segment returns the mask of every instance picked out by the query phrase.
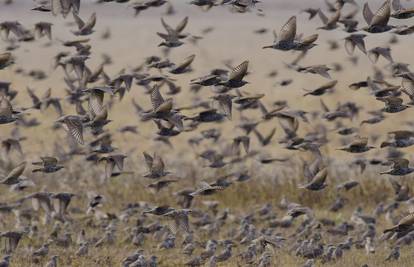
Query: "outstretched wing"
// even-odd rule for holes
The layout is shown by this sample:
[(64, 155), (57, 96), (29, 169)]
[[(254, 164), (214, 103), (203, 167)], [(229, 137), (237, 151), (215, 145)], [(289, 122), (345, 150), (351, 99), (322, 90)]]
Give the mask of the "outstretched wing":
[(65, 120), (65, 123), (67, 127), (67, 129), (70, 134), (78, 143), (83, 145), (84, 144), (83, 135), (83, 128), (81, 120), (77, 118), (69, 118)]
[(376, 25), (379, 26), (386, 26), (388, 23), (390, 17), (391, 11), (390, 4), (390, 0), (388, 0), (384, 2), (384, 4), (378, 10), (375, 14), (371, 21), (370, 26)]
[(85, 22), (75, 13), (73, 13), (73, 17), (78, 27), (78, 29), (81, 29), (85, 27)]
[(247, 73), (249, 61), (244, 61), (239, 65), (234, 68), (229, 75), (229, 80), (236, 81), (241, 81)]
[(95, 26), (96, 22), (96, 13), (94, 12), (86, 23), (83, 27), (85, 29), (91, 29)]
[(153, 157), (148, 154), (149, 153), (143, 152), (144, 157), (148, 170), (150, 171), (152, 170), (153, 162)]
[(371, 22), (374, 16), (374, 15), (369, 6), (368, 3), (365, 3), (363, 9), (363, 16), (368, 25), (371, 25)]
[(161, 94), (160, 93), (159, 88), (160, 88), (158, 84), (155, 84), (151, 92), (151, 101), (153, 109), (153, 110), (157, 110), (160, 105), (164, 103), (164, 100)]
[(1, 98), (3, 99), (0, 99), (0, 116), (3, 116), (8, 117), (12, 116), (12, 112), (13, 112), (12, 106), (9, 100), (5, 98)]
[(393, 0), (392, 3), (392, 8), (396, 11), (400, 11), (402, 8), (400, 1), (401, 0)]
[(174, 34), (175, 32), (175, 30), (165, 22), (163, 18), (161, 18), (161, 22), (163, 26), (169, 35)]
[(188, 17), (185, 17), (176, 27), (175, 31), (178, 33), (182, 32), (186, 26), (188, 22)]
[(292, 16), (283, 26), (281, 29), (279, 39), (280, 37), (279, 41), (289, 42), (293, 42), (295, 38), (296, 34), (296, 16)]

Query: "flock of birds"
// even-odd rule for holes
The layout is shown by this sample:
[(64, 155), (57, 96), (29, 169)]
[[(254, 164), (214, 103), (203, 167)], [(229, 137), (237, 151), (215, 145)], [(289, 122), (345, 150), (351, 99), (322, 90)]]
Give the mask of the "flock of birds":
[[(3, 190), (0, 207), (1, 239), (4, 245), (1, 267), (11, 266), (14, 259), (26, 254), (28, 262), (45, 266), (71, 266), (74, 259), (91, 258), (104, 248), (110, 249), (122, 245), (136, 248), (119, 264), (126, 267), (172, 266), (179, 253), (185, 260), (177, 266), (279, 266), (275, 251), (282, 250), (303, 260), (305, 267), (333, 263), (363, 248), (369, 256), (385, 243), (389, 253), (384, 261), (397, 261), (400, 256), (400, 248), (411, 244), (414, 239), (414, 203), (408, 181), (397, 177), (414, 172), (402, 149), (414, 145), (414, 124), (396, 125), (393, 113), (408, 112), (414, 103), (414, 73), (410, 71), (408, 63), (397, 62), (393, 59), (391, 47), (399, 42), (397, 36), (414, 34), (414, 26), (392, 25), (395, 20), (409, 21), (414, 15), (414, 7), (408, 8), (397, 0), (387, 0), (374, 13), (366, 2), (362, 8), (353, 0), (326, 1), (325, 7), (303, 9), (310, 21), (318, 16), (322, 22), (318, 30), (346, 32), (347, 38), (327, 41), (331, 50), (339, 50), (341, 41), (353, 64), (357, 65), (359, 56), (365, 56), (374, 64), (383, 59), (389, 63), (385, 69), (377, 66), (374, 76), (348, 85), (351, 90), (367, 89), (373, 99), (384, 103), (381, 110), (366, 111), (371, 117), (360, 122), (360, 127), (347, 126), (348, 122), (357, 120), (362, 108), (352, 101), (345, 100), (332, 111), (320, 97), (332, 93), (341, 82), (332, 78), (334, 72), (342, 71), (342, 66), (317, 65), (301, 66), (300, 62), (318, 45), (318, 33), (305, 36), (297, 33), (297, 17), (292, 15), (274, 36), (273, 43), (263, 46), (269, 54), (293, 51), (297, 57), (285, 67), (299, 78), (306, 73), (318, 75), (327, 81), (323, 85), (303, 91), (303, 97), (319, 97), (322, 109), (298, 109), (279, 99), (271, 108), (265, 106), (264, 99), (272, 100), (270, 96), (242, 91), (249, 79), (249, 59), (238, 59), (239, 64), (226, 63), (229, 69), (217, 68), (180, 86), (176, 82), (182, 74), (191, 73), (196, 54), (191, 54), (180, 62), (172, 62), (168, 57), (170, 51), (188, 43), (196, 45), (214, 28), (207, 28), (198, 36), (185, 32), (190, 17), (185, 17), (175, 26), (160, 18), (165, 32), (159, 32), (161, 56), (147, 56), (141, 66), (109, 76), (104, 69), (113, 62), (109, 50), (101, 65), (94, 69), (88, 64), (94, 48), (88, 43), (98, 21), (95, 12), (86, 19), (80, 16), (81, 0), (46, 0), (36, 1), (31, 12), (51, 13), (60, 18), (74, 21), (73, 39), (60, 43), (67, 49), (54, 56), (54, 69), (63, 73), (62, 82), (67, 88), (63, 94), (48, 89), (41, 97), (29, 84), (26, 91), (33, 104), (19, 107), (14, 102), (23, 91), (14, 89), (12, 82), (0, 81), (0, 124), (13, 124), (10, 136), (2, 136), (2, 154), (1, 165), (4, 174), (0, 184), (9, 191)], [(363, 173), (367, 166), (390, 166), (389, 170), (375, 172), (385, 176), (395, 192), (393, 199), (380, 202), (371, 215), (358, 206), (349, 218), (338, 221), (317, 216), (309, 203), (294, 203), (286, 195), (276, 208), (270, 202), (258, 208), (245, 207), (240, 213), (222, 205), (214, 196), (225, 195), (227, 189), (257, 178), (253, 172), (245, 169), (246, 162), (254, 159), (258, 164), (279, 167), (281, 163), (293, 169), (300, 168), (303, 178), (296, 190), (316, 194), (333, 187), (339, 194), (328, 211), (339, 214), (346, 205), (343, 194), (360, 186), (360, 181), (353, 179), (335, 185), (333, 156), (348, 152), (356, 155), (350, 165)], [(170, 153), (174, 155), (172, 140), (179, 135), (189, 136), (183, 150), (188, 154), (195, 150), (195, 161), (203, 160), (203, 168), (217, 174), (212, 182), (189, 181), (168, 170), (162, 155), (156, 151), (143, 151), (142, 161), (149, 172), (141, 174), (123, 167), (133, 152), (122, 153), (115, 145), (114, 132), (108, 129), (115, 118), (109, 119), (110, 110), (119, 103), (127, 104), (128, 92), (141, 89), (140, 96), (150, 95), (151, 108), (143, 108), (133, 99), (132, 105), (138, 115), (140, 125), (124, 125), (115, 131), (127, 139), (138, 134), (142, 125), (152, 124), (157, 129), (153, 141), (169, 148)], [(111, 205), (106, 196), (92, 191), (85, 192), (62, 184), (61, 191), (50, 192), (45, 180), (35, 181), (36, 175), (60, 177), (63, 172), (72, 172), (77, 158), (82, 160), (80, 177), (84, 169), (92, 169), (104, 173), (100, 182), (105, 184), (119, 176), (134, 176), (156, 195), (167, 193), (177, 203), (129, 203), (119, 211), (107, 212)], [(19, 51), (20, 44), (46, 38), (53, 41), (54, 24), (42, 21), (35, 24), (33, 30), (17, 21), (0, 21), (0, 33), (8, 51), (0, 52), (0, 74), (28, 75), (35, 80), (47, 79), (47, 74), (38, 70), (27, 72), (15, 62), (15, 51)], [(53, 147), (54, 154), (41, 154), (28, 172), (28, 162), (22, 161), (24, 142), (31, 141), (22, 134), (26, 129), (40, 127), (42, 123), (30, 115), (35, 112), (44, 112), (51, 106), (58, 115), (52, 127), (58, 134), (67, 133), (67, 142), (47, 142), (43, 145)], [(187, 3), (207, 11), (218, 8), (228, 8), (235, 13), (256, 12), (258, 16), (265, 16), (264, 3), (254, 0), (193, 0)], [(128, 0), (98, 0), (98, 4), (109, 2), (126, 3), (138, 15), (148, 9), (167, 6), (167, 15), (176, 13), (172, 0), (149, 0), (132, 3)], [(362, 136), (359, 129), (367, 124), (377, 124), (387, 119), (396, 126), (378, 148), (371, 145), (382, 135)], [(299, 164), (290, 158), (270, 156), (264, 150), (276, 146), (310, 158)], [(346, 143), (332, 155), (326, 155), (323, 148), (329, 143), (327, 133), (332, 131)], [(367, 49), (364, 41), (373, 35), (384, 36), (393, 33), (388, 46)], [(240, 120), (233, 130), (242, 134), (229, 137), (222, 134), (221, 127), (235, 121), (232, 110), (238, 110)], [(263, 134), (258, 127), (277, 121), (284, 136), (275, 142), (276, 127)], [(189, 106), (179, 106), (174, 99), (176, 95), (191, 93), (196, 96)], [(364, 153), (371, 150), (385, 151), (386, 158), (368, 158)], [(301, 125), (315, 124), (321, 121), (314, 131), (300, 132)], [(377, 222), (383, 215), (388, 225), (383, 232)], [(287, 79), (277, 83), (279, 87), (289, 86), (295, 81)], [(366, 23), (361, 28), (356, 17), (361, 11)], [(2, 10), (14, 4), (12, 0), (5, 0)], [(59, 256), (65, 251), (74, 251), (67, 259)], [(104, 262), (95, 261), (86, 266), (104, 266)], [(201, 97), (200, 90), (209, 91), (210, 97)], [(109, 30), (101, 38), (103, 42), (111, 37)], [(268, 29), (257, 29), (256, 34), (266, 34)], [(235, 172), (225, 172), (227, 166), (234, 166)], [(200, 130), (201, 125), (211, 125), (207, 130)], [(269, 78), (275, 77), (278, 72), (270, 72)], [(172, 193), (171, 186), (182, 189)], [(251, 148), (253, 138), (258, 146)], [(259, 114), (259, 119), (253, 119), (252, 114)]]

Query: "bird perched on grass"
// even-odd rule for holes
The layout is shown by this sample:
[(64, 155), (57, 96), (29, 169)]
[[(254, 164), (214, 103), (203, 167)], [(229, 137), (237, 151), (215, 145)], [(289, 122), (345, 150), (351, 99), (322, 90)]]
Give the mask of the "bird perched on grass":
[(400, 248), (399, 246), (395, 246), (394, 249), (393, 247), (390, 253), (385, 260), (386, 261), (395, 261), (399, 259), (400, 257)]
[(45, 267), (58, 267), (58, 257), (57, 255), (53, 255), (50, 259), (46, 264)]

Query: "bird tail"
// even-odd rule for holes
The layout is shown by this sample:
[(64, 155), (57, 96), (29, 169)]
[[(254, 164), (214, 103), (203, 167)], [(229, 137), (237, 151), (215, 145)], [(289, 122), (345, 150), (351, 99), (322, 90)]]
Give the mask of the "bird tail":
[(298, 185), (298, 189), (306, 189), (307, 185), (305, 184), (300, 184), (302, 185)]
[(141, 114), (141, 118), (144, 120), (148, 120), (153, 118), (154, 115), (153, 112), (148, 112), (150, 113), (143, 113)]

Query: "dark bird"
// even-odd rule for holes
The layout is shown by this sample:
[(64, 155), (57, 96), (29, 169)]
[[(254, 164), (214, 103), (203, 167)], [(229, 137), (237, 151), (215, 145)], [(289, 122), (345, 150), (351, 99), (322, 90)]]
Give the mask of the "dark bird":
[(309, 90), (303, 89), (308, 92), (303, 95), (304, 96), (311, 95), (316, 96), (320, 96), (324, 94), (328, 91), (330, 91), (335, 87), (338, 82), (337, 80), (333, 80), (333, 81), (327, 83), (317, 88), (312, 90)]
[(54, 24), (47, 22), (39, 22), (35, 24), (34, 33), (37, 38), (42, 38), (43, 36), (47, 36), (50, 41), (52, 38), (52, 25)]
[(96, 23), (96, 13), (93, 13), (90, 17), (86, 23), (75, 13), (73, 13), (73, 16), (78, 27), (78, 30), (72, 32), (76, 35), (88, 35), (93, 33), (94, 32), (93, 29), (95, 27)]
[(165, 40), (157, 46), (176, 47), (181, 46), (183, 43), (180, 39), (186, 38), (189, 35), (185, 34), (182, 34), (182, 32), (185, 28), (188, 22), (188, 17), (186, 17), (174, 28), (176, 29), (173, 28), (165, 22), (163, 18), (161, 18), (161, 21), (162, 25), (167, 32), (166, 34), (164, 33), (157, 32), (157, 35), (161, 37), (161, 38)]
[(338, 149), (341, 150), (346, 151), (352, 153), (362, 153), (368, 151), (375, 147), (369, 146), (368, 145), (368, 138), (366, 137), (361, 137), (357, 136), (353, 142), (351, 142), (348, 146)]
[(310, 20), (314, 18), (318, 13), (320, 9), (312, 8), (307, 8), (301, 11), (301, 12), (309, 14), (308, 20)]
[(272, 139), (276, 132), (276, 128), (273, 128), (270, 132), (270, 133), (265, 136), (262, 135), (257, 129), (253, 129), (253, 132), (256, 136), (258, 140), (262, 146), (266, 146), (271, 143)]
[(65, 17), (72, 11), (74, 14), (78, 14), (80, 9), (80, 0), (50, 0), (51, 4), (51, 8), (52, 14), (56, 16), (56, 15), (61, 14)]
[(366, 34), (352, 34), (345, 38), (345, 48), (347, 52), (350, 56), (354, 53), (355, 47), (358, 47), (359, 50), (365, 54), (366, 54), (366, 50), (364, 38), (366, 37)]
[(414, 16), (414, 7), (408, 8), (403, 7), (401, 4), (400, 0), (393, 0), (392, 3), (392, 7), (394, 11), (391, 15), (391, 17), (399, 19), (406, 19), (410, 18)]
[(26, 232), (14, 231), (10, 231), (6, 232), (0, 232), (0, 238), (4, 238), (5, 240), (5, 253), (11, 253), (15, 251), (21, 239), (25, 233)]
[(302, 40), (296, 40), (296, 31), (297, 25), (296, 20), (296, 16), (292, 16), (282, 27), (278, 37), (275, 31), (273, 31), (274, 38), (274, 42), (272, 45), (264, 46), (263, 45), (263, 49), (270, 48), (284, 51), (293, 50), (308, 50), (315, 46), (314, 42), (317, 40), (318, 36), (317, 34), (312, 35), (307, 37)]
[(179, 63), (180, 64), (175, 64), (170, 68), (169, 72), (175, 74), (180, 74), (188, 72), (191, 70), (191, 65), (195, 58), (195, 55), (193, 54), (184, 59), (183, 62)]
[(385, 107), (381, 110), (388, 113), (397, 113), (402, 111), (410, 107), (411, 106), (404, 105), (403, 103), (403, 99), (402, 99), (398, 97), (391, 96), (387, 97), (379, 98), (376, 99), (385, 103)]
[(414, 145), (414, 133), (413, 131), (403, 130), (399, 130), (395, 131), (392, 131), (387, 134), (391, 136), (394, 137), (390, 140), (385, 141), (381, 143), (381, 148), (386, 147), (407, 147), (413, 145)]
[(389, 163), (390, 161), (393, 165), (391, 169), (380, 173), (381, 174), (387, 174), (397, 176), (403, 176), (411, 173), (414, 172), (414, 168), (409, 167), (409, 162), (407, 159), (401, 158), (392, 158), (394, 159), (389, 159)]
[(370, 60), (374, 63), (376, 63), (381, 55), (383, 57), (391, 63), (395, 62), (394, 61), (391, 55), (391, 49), (388, 47), (377, 47), (370, 49), (368, 52), (368, 56)]
[(147, 187), (154, 190), (154, 193), (156, 193), (160, 191), (162, 189), (168, 186), (173, 183), (178, 182), (178, 180), (176, 179), (165, 179), (163, 180), (154, 182), (148, 185)]
[(372, 12), (368, 4), (369, 3), (365, 3), (363, 10), (363, 16), (368, 25), (367, 27), (363, 28), (363, 30), (364, 30), (371, 33), (380, 33), (385, 32), (391, 30), (394, 26), (387, 25), (391, 14), (390, 0), (386, 0), (382, 5), (377, 11), (374, 15), (373, 12)]
[(64, 166), (58, 165), (58, 159), (54, 157), (41, 157), (42, 162), (34, 162), (31, 164), (36, 165), (43, 165), (43, 167), (41, 168), (33, 169), (32, 172), (33, 172), (53, 173), (58, 171), (63, 168), (64, 168)]
[(404, 217), (394, 226), (390, 228), (384, 230), (384, 233), (391, 232), (405, 232), (412, 229), (412, 227), (414, 223), (414, 213), (410, 213)]
[(247, 82), (242, 79), (247, 75), (248, 69), (249, 61), (243, 61), (242, 63), (232, 69), (228, 76), (224, 80), (219, 82), (218, 85), (222, 85), (226, 87), (233, 88), (238, 88), (244, 86)]

